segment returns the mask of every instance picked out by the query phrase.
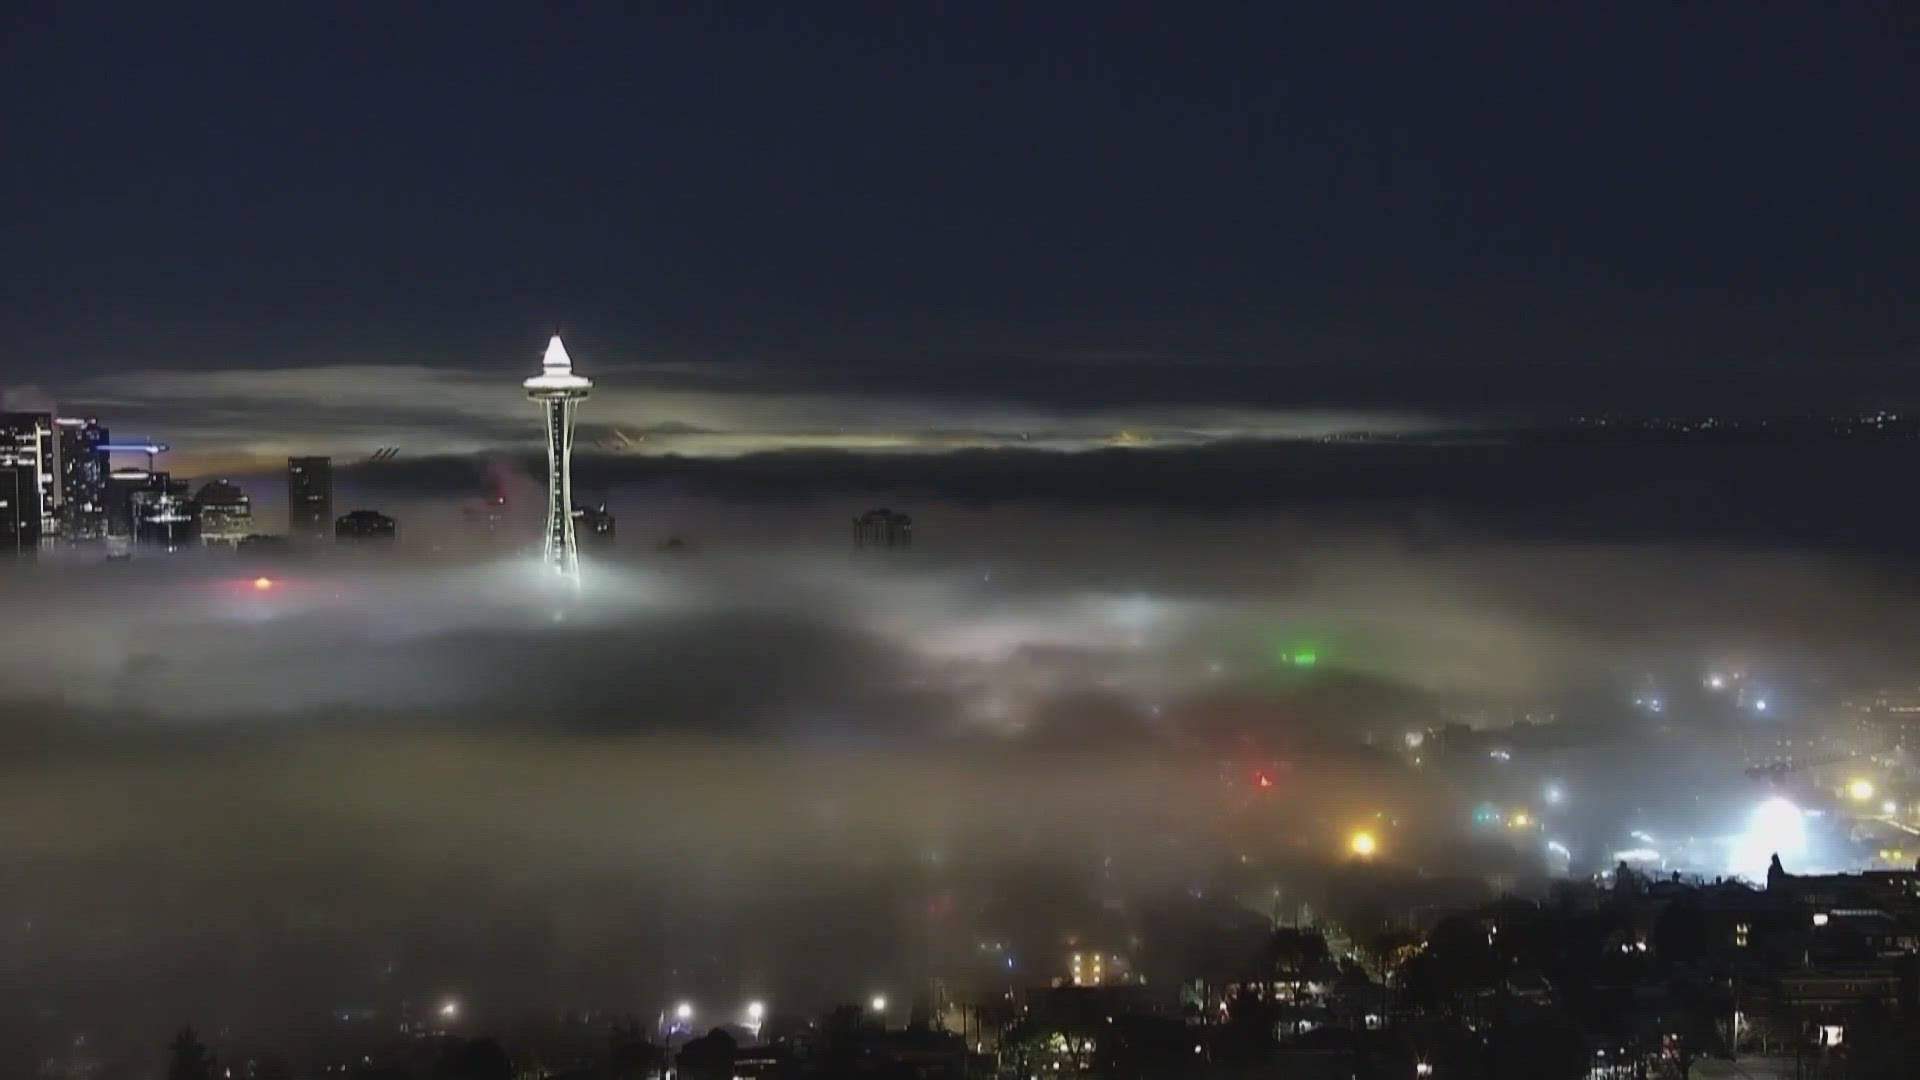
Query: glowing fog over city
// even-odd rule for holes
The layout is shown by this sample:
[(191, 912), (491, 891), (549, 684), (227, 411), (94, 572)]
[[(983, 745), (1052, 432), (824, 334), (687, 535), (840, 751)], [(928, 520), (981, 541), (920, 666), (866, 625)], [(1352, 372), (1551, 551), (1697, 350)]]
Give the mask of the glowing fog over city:
[(38, 6), (0, 34), (13, 221), (0, 300), (0, 1078), (107, 1080), (1032, 1080), (1873, 1078), (1920, 1075), (1920, 522), (1907, 497), (1920, 459), (1913, 21), (1897, 6), (1517, 10), (1267, 5), (513, 5), (479, 0), (453, 8)]

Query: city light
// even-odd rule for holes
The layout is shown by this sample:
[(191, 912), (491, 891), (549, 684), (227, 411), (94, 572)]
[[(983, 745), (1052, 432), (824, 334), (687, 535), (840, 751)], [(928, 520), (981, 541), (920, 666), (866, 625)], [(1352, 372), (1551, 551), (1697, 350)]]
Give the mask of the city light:
[(1805, 857), (1808, 847), (1804, 814), (1795, 804), (1783, 798), (1776, 797), (1763, 802), (1751, 814), (1746, 831), (1734, 841), (1729, 868), (1731, 873), (1756, 880), (1763, 879), (1767, 873), (1772, 857), (1777, 854), (1784, 860)]
[(1533, 819), (1527, 811), (1521, 810), (1515, 812), (1509, 819), (1509, 824), (1512, 828), (1523, 829), (1531, 827)]
[(458, 1001), (450, 999), (441, 1004), (439, 1010), (439, 1014), (442, 1018), (449, 1019), (454, 1019), (459, 1015), (460, 1009)]
[(1855, 778), (1847, 784), (1847, 795), (1856, 802), (1864, 802), (1873, 798), (1875, 794), (1875, 786), (1868, 778)]
[(1898, 811), (1898, 806), (1896, 801), (1890, 799), (1883, 802), (1881, 808), (1883, 815), (1891, 817), (1896, 815)]
[(1709, 688), (1716, 691), (1724, 689), (1726, 684), (1725, 678), (1717, 674), (1709, 676), (1706, 681)]
[(694, 1014), (693, 1006), (687, 1002), (680, 1002), (675, 1009), (675, 1018), (683, 1022), (691, 1021)]
[(869, 1002), (869, 1007), (871, 1011), (877, 1014), (884, 1013), (887, 1008), (887, 998), (883, 995), (874, 995)]
[(255, 578), (252, 582), (252, 587), (257, 591), (264, 592), (272, 590), (275, 586), (275, 582), (272, 578), (265, 576), (261, 576)]
[(1564, 789), (1558, 784), (1550, 784), (1545, 788), (1544, 797), (1547, 803), (1551, 805), (1560, 805), (1564, 800), (1565, 796)]
[(1377, 852), (1377, 840), (1371, 833), (1363, 831), (1354, 834), (1349, 841), (1349, 849), (1354, 855), (1364, 858), (1370, 857)]

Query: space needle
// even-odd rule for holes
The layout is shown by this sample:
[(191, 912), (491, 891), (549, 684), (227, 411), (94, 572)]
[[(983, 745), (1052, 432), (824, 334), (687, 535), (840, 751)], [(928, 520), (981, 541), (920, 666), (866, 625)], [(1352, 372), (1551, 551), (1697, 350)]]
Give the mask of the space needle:
[(541, 374), (523, 381), (528, 397), (542, 406), (548, 461), (548, 508), (543, 561), (554, 573), (574, 584), (579, 584), (579, 565), (572, 512), (570, 462), (576, 405), (590, 396), (592, 381), (573, 373), (572, 362), (558, 334), (551, 338), (543, 358)]

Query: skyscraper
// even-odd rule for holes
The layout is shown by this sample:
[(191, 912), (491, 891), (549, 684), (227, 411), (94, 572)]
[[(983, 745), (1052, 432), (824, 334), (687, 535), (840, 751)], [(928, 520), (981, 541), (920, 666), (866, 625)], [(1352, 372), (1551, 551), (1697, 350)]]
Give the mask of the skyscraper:
[(109, 452), (105, 449), (110, 434), (93, 419), (61, 418), (56, 420), (58, 440), (59, 479), (58, 519), (61, 533), (68, 541), (101, 539), (107, 534), (107, 481), (111, 470)]
[(0, 458), (0, 555), (11, 556), (29, 553), (37, 547), (40, 538), (39, 517), (34, 498), (33, 474), (30, 467), (8, 463)]
[(207, 544), (223, 543), (236, 545), (254, 530), (249, 497), (237, 486), (226, 480), (214, 480), (203, 485), (194, 498), (200, 513), (200, 539)]
[(523, 381), (528, 397), (541, 405), (547, 447), (549, 492), (543, 560), (557, 574), (577, 584), (580, 577), (571, 498), (570, 459), (576, 406), (590, 395), (592, 382), (573, 373), (571, 361), (558, 335), (551, 338), (542, 361), (543, 373)]
[(311, 539), (327, 539), (333, 532), (333, 492), (330, 456), (309, 456), (288, 458), (288, 533)]
[[(14, 539), (30, 528), (35, 540), (55, 535), (57, 527), (56, 512), (59, 501), (59, 445), (53, 416), (49, 413), (20, 412), (0, 414), (0, 468), (15, 471), (18, 475), (9, 480), (7, 498), (13, 503)], [(13, 490), (16, 485), (22, 490), (16, 501)]]
[(131, 502), (134, 540), (140, 544), (176, 551), (194, 542), (199, 537), (200, 521), (199, 507), (187, 496), (185, 481), (174, 481), (164, 473), (150, 474), (149, 486), (132, 493)]

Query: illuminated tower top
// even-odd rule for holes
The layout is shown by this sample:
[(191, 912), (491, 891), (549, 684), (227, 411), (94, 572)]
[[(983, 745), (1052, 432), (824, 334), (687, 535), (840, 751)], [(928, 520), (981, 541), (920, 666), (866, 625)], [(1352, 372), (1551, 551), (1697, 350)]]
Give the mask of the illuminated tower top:
[(523, 384), (531, 396), (583, 396), (592, 388), (591, 380), (574, 374), (571, 360), (559, 336), (555, 335), (550, 340), (542, 360), (542, 374), (524, 380)]

